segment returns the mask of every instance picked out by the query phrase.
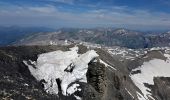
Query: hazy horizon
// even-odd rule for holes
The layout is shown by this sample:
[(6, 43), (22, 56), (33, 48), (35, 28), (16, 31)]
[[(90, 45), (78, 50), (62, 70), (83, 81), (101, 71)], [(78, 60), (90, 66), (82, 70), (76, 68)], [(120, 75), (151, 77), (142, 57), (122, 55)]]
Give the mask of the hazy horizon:
[(136, 30), (154, 31), (158, 30), (169, 30), (170, 24), (170, 1), (164, 0), (136, 0), (134, 1), (126, 0), (127, 1), (119, 0), (66, 0), (13, 0), (0, 0), (0, 26), (12, 26), (33, 27), (37, 27), (60, 28), (65, 27), (82, 28), (86, 28), (105, 27), (124, 28)]

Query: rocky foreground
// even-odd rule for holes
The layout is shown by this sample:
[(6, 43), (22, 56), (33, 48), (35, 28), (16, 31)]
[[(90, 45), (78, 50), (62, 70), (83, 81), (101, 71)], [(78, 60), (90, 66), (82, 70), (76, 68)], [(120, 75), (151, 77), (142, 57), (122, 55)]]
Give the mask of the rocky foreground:
[(97, 100), (169, 100), (170, 98), (170, 58), (170, 49), (168, 48), (135, 49), (131, 49), (116, 47), (102, 47), (88, 47), (81, 45), (69, 45), (65, 46), (31, 46), (1, 47), (0, 50), (0, 99), (4, 100), (8, 100), (12, 99), (17, 100), (54, 100)]

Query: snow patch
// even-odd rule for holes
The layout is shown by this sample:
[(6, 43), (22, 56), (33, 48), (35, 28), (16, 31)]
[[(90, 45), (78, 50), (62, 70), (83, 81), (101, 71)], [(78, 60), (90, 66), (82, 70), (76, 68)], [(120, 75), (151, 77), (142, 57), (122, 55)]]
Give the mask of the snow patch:
[[(71, 51), (60, 51), (60, 50), (52, 52), (46, 53), (39, 55), (39, 56), (36, 63), (34, 61), (23, 61), (28, 67), (32, 75), (39, 81), (43, 80), (46, 81), (42, 84), (44, 84), (44, 90), (49, 93), (52, 94), (58, 94), (59, 90), (59, 87), (61, 87), (62, 94), (65, 95), (69, 95), (75, 92), (75, 90), (79, 90), (78, 89), (74, 89), (76, 85), (73, 84), (73, 86), (67, 87), (72, 83), (73, 83), (77, 81), (82, 82), (87, 82), (86, 75), (86, 74), (88, 67), (88, 63), (93, 59), (96, 57), (98, 57), (98, 54), (93, 50), (87, 51), (86, 53), (82, 54), (78, 54), (78, 47), (74, 47), (69, 50)], [(59, 80), (60, 81), (59, 83), (55, 80)], [(33, 63), (35, 66), (32, 65)], [(31, 64), (29, 63), (31, 62)]]
[(137, 92), (136, 91), (138, 99), (141, 100), (147, 100), (141, 93)]
[[(149, 100), (149, 98), (152, 98), (152, 94), (148, 91), (152, 91), (149, 88), (145, 87), (144, 83), (146, 83), (150, 85), (154, 85), (154, 83), (153, 78), (156, 77), (170, 77), (170, 62), (169, 64), (170, 58), (169, 59), (170, 55), (166, 54), (164, 55), (168, 58), (165, 62), (165, 60), (157, 59), (150, 60), (149, 62), (144, 62), (143, 65), (137, 68), (132, 70), (132, 71), (139, 70), (141, 71), (141, 73), (130, 75), (131, 78), (135, 84), (141, 91), (144, 95), (144, 97), (147, 99), (145, 100)], [(139, 94), (138, 92), (139, 97), (142, 97)], [(143, 100), (142, 98), (141, 100)]]
[(102, 60), (100, 58), (99, 62), (100, 60), (100, 63), (104, 64), (107, 68), (111, 68), (113, 70), (118, 70), (116, 69), (112, 66), (108, 64)]
[(74, 97), (78, 100), (83, 100), (78, 96), (74, 95)]
[(81, 91), (81, 89), (77, 87), (81, 86), (78, 84), (74, 84), (67, 89), (67, 94), (70, 95), (76, 92), (77, 91)]
[(142, 56), (140, 55), (144, 54), (143, 50), (138, 49), (140, 50), (136, 49), (130, 49), (118, 47), (109, 47), (111, 48), (107, 48), (108, 53), (112, 55), (113, 56), (119, 56), (119, 59), (123, 61), (123, 59), (132, 60), (133, 60), (137, 57)]

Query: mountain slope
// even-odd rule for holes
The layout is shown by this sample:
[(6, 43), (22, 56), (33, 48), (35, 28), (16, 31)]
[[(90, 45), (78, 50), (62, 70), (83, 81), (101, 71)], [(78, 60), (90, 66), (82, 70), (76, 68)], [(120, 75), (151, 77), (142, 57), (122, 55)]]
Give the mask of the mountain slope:
[[(141, 49), (137, 50), (118, 47), (100, 48), (88, 47), (81, 45), (70, 45), (66, 46), (30, 46), (8, 47), (0, 47), (0, 73), (1, 77), (0, 82), (0, 98), (5, 99), (52, 99), (73, 100), (81, 98), (85, 100), (111, 100), (109, 99), (118, 100), (154, 100), (151, 98), (155, 98), (155, 100), (168, 100), (169, 96), (169, 89), (162, 90), (161, 86), (162, 87), (169, 87), (169, 62), (170, 48), (163, 48)], [(144, 79), (143, 78), (150, 81), (144, 81), (140, 79)], [(161, 66), (167, 64), (168, 66)], [(150, 70), (146, 69), (150, 67)], [(150, 75), (147, 77), (144, 75)], [(144, 92), (146, 88), (147, 92)], [(162, 70), (164, 73), (161, 72), (161, 68)], [(66, 59), (61, 59), (64, 57)], [(155, 60), (159, 60), (159, 62)], [(139, 79), (137, 78), (142, 77)]]

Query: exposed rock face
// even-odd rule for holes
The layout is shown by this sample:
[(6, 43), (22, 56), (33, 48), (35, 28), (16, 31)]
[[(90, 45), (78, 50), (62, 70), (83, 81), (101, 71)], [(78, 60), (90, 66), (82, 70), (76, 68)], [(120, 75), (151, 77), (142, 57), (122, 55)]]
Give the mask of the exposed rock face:
[[(169, 100), (170, 96), (170, 81), (168, 77), (164, 76), (155, 76), (153, 79), (154, 84), (143, 83), (149, 90), (150, 88), (151, 97), (145, 98), (144, 94), (138, 86), (134, 82), (129, 75), (138, 75), (143, 74), (143, 69), (136, 70), (134, 69), (138, 68), (149, 61), (155, 59), (159, 59), (165, 61), (167, 60), (167, 54), (165, 57), (164, 53), (169, 54), (168, 48), (153, 49), (153, 50), (149, 49), (132, 52), (125, 49), (126, 53), (124, 52), (115, 52), (116, 47), (111, 49), (109, 48), (100, 48), (102, 49), (96, 48), (94, 49), (99, 56), (88, 63), (88, 69), (86, 74), (87, 82), (83, 82), (77, 81), (71, 83), (68, 87), (72, 86), (75, 84), (79, 84), (77, 88), (81, 88), (81, 91), (76, 91), (70, 95), (63, 95), (61, 87), (58, 85), (58, 95), (46, 93), (42, 84), (44, 80), (39, 81), (31, 74), (29, 68), (23, 62), (23, 60), (27, 61), (31, 60), (36, 62), (40, 54), (61, 50), (64, 52), (69, 50), (73, 45), (68, 46), (31, 46), (9, 47), (0, 47), (0, 77), (1, 75), (0, 84), (0, 99), (15, 99), (19, 100), (28, 99), (33, 99), (40, 100), (38, 99), (52, 100), (75, 100), (79, 99), (88, 100), (149, 100), (153, 100), (152, 97), (156, 100)], [(83, 54), (93, 48), (88, 49), (84, 46), (78, 45), (79, 49), (78, 54)], [(61, 79), (56, 79), (57, 84), (61, 84)], [(137, 52), (140, 55), (136, 55)], [(70, 71), (68, 67), (67, 71)]]
[(97, 63), (89, 63), (89, 66), (87, 74), (88, 83), (95, 89), (95, 92), (99, 93), (96, 95), (98, 98), (102, 98), (105, 91), (106, 85), (105, 80), (106, 82), (106, 71), (105, 71), (106, 69), (104, 65), (99, 63), (100, 62), (95, 62)]
[(155, 82), (154, 86), (152, 86), (153, 93), (156, 99), (157, 100), (170, 100), (170, 94), (169, 96), (170, 92), (170, 78), (166, 77), (167, 78), (163, 77), (159, 77), (161, 78), (154, 78), (154, 84)]

